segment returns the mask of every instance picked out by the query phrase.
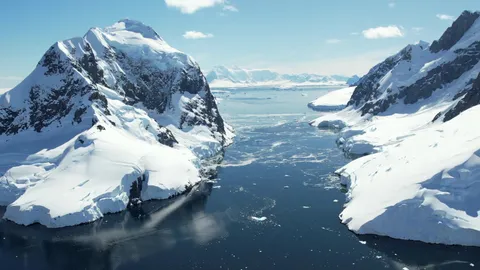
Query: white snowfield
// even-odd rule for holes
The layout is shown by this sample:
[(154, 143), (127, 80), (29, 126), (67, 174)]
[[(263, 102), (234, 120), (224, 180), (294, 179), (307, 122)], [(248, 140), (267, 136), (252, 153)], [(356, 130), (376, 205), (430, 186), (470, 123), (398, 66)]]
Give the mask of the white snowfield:
[(331, 86), (346, 85), (349, 77), (335, 75), (331, 76), (326, 76), (314, 74), (282, 74), (266, 69), (248, 69), (237, 67), (232, 67), (216, 66), (206, 76), (209, 83), (212, 88), (225, 88), (229, 89), (234, 88), (277, 88), (281, 89), (302, 88), (321, 86)]
[(348, 87), (329, 92), (326, 94), (309, 103), (308, 106), (312, 109), (318, 111), (333, 111), (340, 110), (345, 108), (353, 93), (356, 87)]
[[(112, 48), (127, 55), (136, 61), (144, 57), (155, 60), (154, 65), (166, 72), (172, 69), (172, 65), (180, 70), (198, 66), (190, 57), (170, 47), (150, 28), (138, 22), (124, 20), (104, 29), (93, 28), (83, 37), (60, 42), (55, 45), (62, 57), (72, 59), (81, 55), (86, 43), (90, 44), (104, 73), (108, 86), (96, 85), (100, 93), (105, 96), (108, 103), (108, 113), (96, 103), (88, 103), (88, 97), (73, 95), (73, 104), (90, 104), (80, 123), (74, 124), (74, 113), (72, 112), (36, 133), (31, 127), (14, 135), (0, 135), (0, 204), (8, 206), (4, 218), (25, 225), (39, 223), (51, 228), (69, 226), (94, 221), (106, 214), (125, 210), (128, 204), (132, 182), (141, 181), (141, 200), (162, 199), (185, 190), (186, 185), (192, 185), (202, 180), (201, 163), (207, 158), (217, 155), (224, 147), (232, 142), (233, 130), (225, 123), (225, 134), (220, 134), (207, 126), (199, 125), (179, 127), (181, 116), (200, 117), (199, 111), (204, 109), (203, 99), (208, 90), (203, 90), (196, 94), (176, 92), (172, 95), (167, 111), (160, 113), (144, 108), (142, 104), (126, 105), (124, 93), (113, 87), (120, 74), (134, 76), (117, 65), (111, 65), (102, 59), (102, 55), (107, 48)], [(10, 91), (0, 96), (0, 108), (22, 108), (28, 98), (31, 85), (56, 85), (63, 75), (44, 76), (45, 67), (39, 65), (24, 81)], [(159, 142), (158, 134), (170, 130), (178, 142), (171, 147)], [(195, 100), (199, 106), (194, 112), (188, 111), (185, 106)], [(90, 83), (91, 79), (78, 72), (75, 77)], [(91, 126), (94, 118), (97, 124)]]
[[(457, 104), (458, 100), (453, 98), (456, 94), (465, 95), (462, 91), (472, 85), (472, 81), (478, 77), (480, 70), (480, 63), (476, 63), (473, 67), (453, 82), (442, 86), (429, 97), (412, 104), (404, 104), (402, 100), (390, 107), (384, 112), (374, 116), (367, 114), (363, 116), (357, 108), (350, 106), (339, 112), (328, 113), (311, 122), (314, 127), (341, 129), (337, 143), (348, 155), (361, 156), (335, 172), (341, 176), (342, 183), (348, 186), (347, 200), (344, 211), (339, 215), (341, 220), (351, 230), (360, 234), (376, 234), (401, 239), (416, 240), (433, 243), (480, 246), (480, 126), (476, 124), (480, 115), (480, 105), (474, 106), (445, 123), (440, 119), (433, 121), (435, 116)], [(440, 64), (452, 61), (455, 57), (455, 51), (467, 47), (480, 40), (480, 19), (478, 19), (459, 42), (449, 50), (432, 53), (424, 43), (413, 45), (411, 61), (402, 61), (378, 80), (381, 88), (386, 92), (378, 98), (383, 98), (389, 93), (395, 93), (399, 86), (407, 86), (426, 76), (428, 72)]]

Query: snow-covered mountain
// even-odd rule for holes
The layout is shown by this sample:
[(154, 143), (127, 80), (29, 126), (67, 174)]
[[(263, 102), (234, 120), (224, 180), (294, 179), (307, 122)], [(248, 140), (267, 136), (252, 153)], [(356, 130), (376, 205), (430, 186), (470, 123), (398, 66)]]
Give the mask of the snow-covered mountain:
[(430, 45), (424, 42), (409, 45), (398, 53), (372, 68), (369, 73), (360, 80), (346, 108), (339, 112), (325, 115), (312, 122), (314, 126), (340, 128), (339, 145), (346, 153), (356, 156), (362, 156), (337, 171), (343, 181), (349, 188), (345, 208), (339, 218), (352, 230), (361, 234), (377, 234), (403, 239), (411, 239), (434, 243), (469, 245), (480, 246), (480, 127), (476, 124), (480, 114), (480, 12), (465, 11), (445, 32), (440, 39)]
[(23, 82), (0, 97), (0, 203), (7, 206), (5, 218), (20, 224), (40, 223), (48, 227), (60, 227), (93, 221), (108, 213), (124, 210), (129, 204), (141, 200), (162, 199), (183, 191), (202, 179), (201, 170), (202, 161), (219, 153), (230, 143), (233, 136), (231, 129), (222, 119), (208, 84), (196, 62), (189, 56), (169, 46), (152, 28), (134, 20), (122, 20), (109, 27), (90, 29), (84, 36), (55, 43), (44, 55), (34, 70)]
[(326, 76), (311, 74), (282, 74), (265, 69), (245, 69), (237, 67), (228, 68), (223, 66), (216, 66), (206, 76), (207, 79), (212, 88), (256, 88), (260, 87), (283, 88), (318, 86), (344, 85), (353, 78), (338, 75)]

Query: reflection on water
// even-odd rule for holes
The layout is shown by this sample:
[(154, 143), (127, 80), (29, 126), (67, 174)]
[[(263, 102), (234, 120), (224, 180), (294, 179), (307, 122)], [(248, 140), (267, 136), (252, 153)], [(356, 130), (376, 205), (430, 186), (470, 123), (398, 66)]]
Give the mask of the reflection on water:
[[(337, 178), (330, 173), (348, 161), (335, 145), (336, 135), (309, 127), (307, 122), (317, 115), (306, 107), (307, 102), (323, 93), (322, 89), (295, 91), (272, 91), (264, 90), (250, 90), (239, 93), (221, 92), (221, 112), (236, 129), (237, 137), (234, 145), (227, 149), (224, 161), (217, 171), (215, 189), (212, 190), (212, 183), (203, 183), (187, 195), (168, 201), (146, 202), (139, 208), (107, 216), (99, 221), (81, 226), (59, 229), (47, 229), (38, 225), (24, 227), (0, 220), (0, 269), (223, 269), (447, 269), (474, 269), (480, 266), (480, 249), (454, 246), (431, 245), (418, 242), (396, 240), (384, 237), (355, 235), (339, 222), (338, 216), (342, 209), (345, 196)], [(232, 98), (239, 95), (243, 98)]]
[[(107, 216), (103, 219), (93, 223), (80, 226), (58, 229), (48, 229), (39, 225), (35, 225), (27, 227), (17, 225), (7, 221), (0, 222), (0, 261), (3, 269), (116, 269), (125, 262), (136, 261), (165, 249), (173, 248), (179, 241), (190, 241), (196, 244), (204, 244), (217, 238), (225, 237), (227, 233), (225, 227), (224, 220), (221, 216), (205, 212), (204, 208), (212, 189), (212, 183), (202, 183), (188, 194), (171, 201), (156, 201), (143, 204), (140, 208), (117, 214)], [(2, 208), (2, 215), (6, 209)]]

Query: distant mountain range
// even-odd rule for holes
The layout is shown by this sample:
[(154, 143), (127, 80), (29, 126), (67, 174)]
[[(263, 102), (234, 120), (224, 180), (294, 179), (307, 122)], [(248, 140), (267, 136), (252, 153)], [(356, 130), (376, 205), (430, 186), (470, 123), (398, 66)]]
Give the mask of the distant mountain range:
[(306, 87), (319, 86), (327, 86), (340, 85), (355, 84), (360, 78), (357, 76), (350, 77), (338, 75), (332, 75), (328, 76), (315, 74), (282, 74), (266, 69), (246, 69), (238, 67), (233, 67), (229, 68), (224, 66), (216, 66), (208, 73), (206, 77), (209, 83), (212, 88), (254, 88), (261, 87), (284, 88)]

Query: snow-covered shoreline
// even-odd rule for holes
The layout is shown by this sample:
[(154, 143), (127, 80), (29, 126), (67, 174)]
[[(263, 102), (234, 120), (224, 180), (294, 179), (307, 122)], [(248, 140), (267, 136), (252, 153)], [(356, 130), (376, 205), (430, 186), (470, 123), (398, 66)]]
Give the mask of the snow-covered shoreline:
[(339, 219), (357, 234), (374, 234), (409, 240), (415, 240), (438, 244), (480, 246), (480, 143), (480, 127), (475, 124), (480, 114), (480, 100), (477, 96), (480, 90), (480, 55), (477, 48), (480, 43), (480, 13), (465, 12), (446, 32), (439, 41), (435, 41), (431, 46), (423, 42), (408, 46), (400, 52), (374, 67), (359, 83), (346, 107), (342, 111), (325, 114), (311, 122), (312, 126), (339, 130), (337, 144), (347, 154), (357, 158), (335, 172), (348, 188), (347, 201)]
[(319, 111), (334, 111), (341, 110), (345, 108), (353, 93), (356, 87), (348, 87), (332, 91), (324, 95), (309, 103), (308, 102), (308, 107), (314, 110)]

